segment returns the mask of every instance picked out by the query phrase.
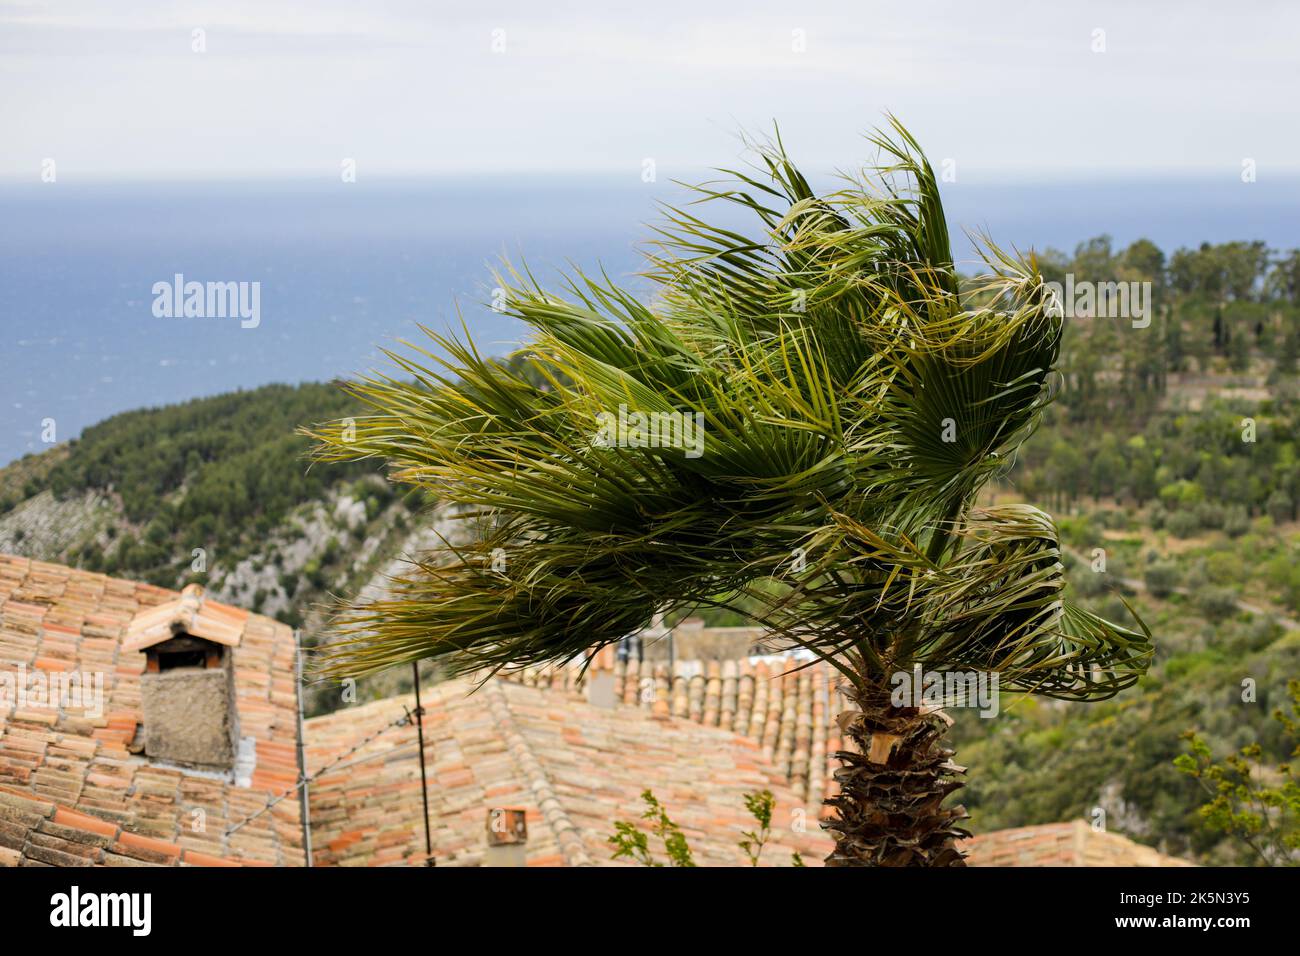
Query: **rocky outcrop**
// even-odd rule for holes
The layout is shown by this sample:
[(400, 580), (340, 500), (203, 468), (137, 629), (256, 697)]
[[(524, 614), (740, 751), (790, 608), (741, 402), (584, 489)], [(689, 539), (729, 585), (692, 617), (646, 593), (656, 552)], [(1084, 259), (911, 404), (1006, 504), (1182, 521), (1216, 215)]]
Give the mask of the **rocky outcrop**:
[(124, 520), (116, 503), (108, 496), (92, 490), (60, 500), (48, 489), (22, 502), (0, 518), (0, 552), (53, 561), (65, 561), (72, 551), (92, 542), (103, 545), (109, 542), (109, 529), (122, 525)]

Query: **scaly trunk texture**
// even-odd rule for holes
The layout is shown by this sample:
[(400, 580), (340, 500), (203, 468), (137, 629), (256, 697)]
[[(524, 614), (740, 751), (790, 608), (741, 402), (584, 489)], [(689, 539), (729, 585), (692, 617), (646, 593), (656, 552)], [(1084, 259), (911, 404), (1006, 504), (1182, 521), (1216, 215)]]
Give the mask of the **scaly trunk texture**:
[(943, 737), (952, 721), (940, 710), (891, 705), (888, 689), (874, 689), (866, 696), (850, 690), (850, 701), (858, 707), (837, 717), (842, 732), (855, 743), (860, 752), (840, 751), (834, 755), (843, 763), (834, 775), (841, 792), (824, 802), (838, 813), (823, 825), (834, 834), (836, 846), (824, 863), (829, 866), (965, 866), (957, 840), (970, 834), (956, 825), (969, 816), (962, 806), (944, 808), (944, 799), (964, 785), (957, 777), (965, 771), (951, 761), (953, 751), (943, 747)]

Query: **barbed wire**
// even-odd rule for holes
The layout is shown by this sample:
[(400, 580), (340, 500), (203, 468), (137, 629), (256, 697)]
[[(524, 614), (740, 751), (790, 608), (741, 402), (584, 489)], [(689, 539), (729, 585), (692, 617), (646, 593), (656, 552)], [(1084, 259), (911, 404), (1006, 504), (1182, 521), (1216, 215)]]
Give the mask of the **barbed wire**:
[[(293, 787), (275, 797), (259, 810), (224, 831), (222, 837), (229, 837), (246, 825), (269, 811), (281, 802), (333, 769), (383, 734), (397, 727), (409, 725), (413, 720), (423, 716), (425, 710), (421, 707), (412, 710), (404, 706), (404, 712), (402, 716), (390, 722), (366, 737), (311, 775), (305, 776)], [(384, 751), (365, 759), (388, 756), (390, 752)]]

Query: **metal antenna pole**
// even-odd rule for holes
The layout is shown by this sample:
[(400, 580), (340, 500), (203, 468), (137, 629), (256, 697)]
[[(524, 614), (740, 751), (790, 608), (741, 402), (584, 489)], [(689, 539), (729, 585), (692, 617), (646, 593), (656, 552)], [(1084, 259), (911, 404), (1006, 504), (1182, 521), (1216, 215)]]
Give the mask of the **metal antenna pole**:
[(313, 867), (313, 852), (311, 836), (310, 811), (307, 768), (305, 752), (305, 737), (303, 703), (303, 652), (300, 629), (295, 629), (295, 692), (297, 707), (297, 758), (299, 774), (300, 796), (300, 811), (304, 845), (305, 867)]
[(422, 794), (426, 843), (426, 866), (437, 866), (433, 855), (428, 802), (428, 788), (422, 720), (424, 712), (421, 704), (420, 685), (420, 677), (418, 669), (418, 662), (412, 662), (416, 708), (414, 713), (416, 721), (422, 789)]

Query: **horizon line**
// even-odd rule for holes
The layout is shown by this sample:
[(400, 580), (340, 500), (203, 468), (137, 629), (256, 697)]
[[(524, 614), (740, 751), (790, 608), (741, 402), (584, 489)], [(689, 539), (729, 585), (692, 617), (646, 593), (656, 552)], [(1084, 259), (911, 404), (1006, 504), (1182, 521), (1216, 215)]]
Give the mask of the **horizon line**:
[[(719, 168), (706, 166), (677, 167), (657, 181), (643, 182), (637, 167), (458, 170), (407, 172), (385, 171), (358, 176), (355, 181), (343, 183), (337, 174), (318, 171), (281, 171), (235, 174), (202, 173), (194, 175), (95, 174), (74, 178), (64, 176), (54, 183), (42, 182), (39, 172), (23, 175), (0, 173), (0, 190), (31, 186), (152, 186), (337, 185), (404, 185), (471, 180), (498, 181), (509, 179), (531, 182), (595, 178), (605, 182), (616, 179), (626, 180), (629, 188), (673, 185), (683, 178), (726, 176)], [(1048, 173), (1037, 168), (965, 166), (956, 181), (939, 182), (941, 189), (966, 185), (1096, 184), (1149, 183), (1154, 180), (1200, 183), (1222, 181), (1225, 185), (1242, 183), (1238, 166), (1118, 167), (1062, 167)], [(1270, 169), (1249, 185), (1275, 180), (1300, 179), (1300, 165)], [(813, 174), (819, 178), (834, 179), (840, 175), (835, 168)]]

